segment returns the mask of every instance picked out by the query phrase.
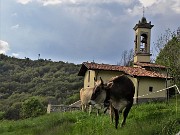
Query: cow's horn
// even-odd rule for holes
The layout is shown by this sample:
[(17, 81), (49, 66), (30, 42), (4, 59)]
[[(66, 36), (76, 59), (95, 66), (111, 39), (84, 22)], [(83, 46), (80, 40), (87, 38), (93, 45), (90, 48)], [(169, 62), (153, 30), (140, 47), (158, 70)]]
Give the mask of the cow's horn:
[(102, 85), (103, 83), (103, 81), (101, 77), (100, 78)]

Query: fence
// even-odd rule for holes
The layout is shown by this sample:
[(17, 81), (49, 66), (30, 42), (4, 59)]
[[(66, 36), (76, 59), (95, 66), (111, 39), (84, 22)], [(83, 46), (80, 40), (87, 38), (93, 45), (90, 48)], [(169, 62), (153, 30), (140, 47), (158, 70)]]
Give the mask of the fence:
[(143, 97), (153, 94), (164, 91), (165, 90), (175, 87), (180, 95), (180, 91), (178, 87), (176, 86), (178, 85), (175, 85), (168, 87), (164, 89), (160, 90), (150, 93), (136, 97), (139, 98)]
[(75, 107), (64, 105), (54, 105), (48, 104), (47, 111), (47, 113), (56, 112), (65, 112), (69, 111), (80, 110), (80, 107)]

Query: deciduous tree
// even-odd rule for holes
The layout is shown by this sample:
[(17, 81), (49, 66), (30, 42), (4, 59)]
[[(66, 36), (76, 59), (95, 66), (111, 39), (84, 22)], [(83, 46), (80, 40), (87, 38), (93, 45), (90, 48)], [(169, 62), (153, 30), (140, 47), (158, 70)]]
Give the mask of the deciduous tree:
[[(167, 41), (164, 39), (166, 44), (161, 47), (163, 48), (161, 48), (159, 53), (156, 59), (156, 63), (169, 67), (169, 72), (174, 78), (174, 82), (180, 86), (180, 33), (178, 33), (178, 32), (180, 29), (180, 27), (177, 32), (177, 34), (175, 32), (171, 33), (171, 39), (167, 39), (169, 40)], [(169, 37), (170, 35), (166, 33), (167, 35), (163, 37)], [(162, 40), (162, 38), (159, 39)], [(159, 41), (160, 40), (156, 41), (159, 42)]]

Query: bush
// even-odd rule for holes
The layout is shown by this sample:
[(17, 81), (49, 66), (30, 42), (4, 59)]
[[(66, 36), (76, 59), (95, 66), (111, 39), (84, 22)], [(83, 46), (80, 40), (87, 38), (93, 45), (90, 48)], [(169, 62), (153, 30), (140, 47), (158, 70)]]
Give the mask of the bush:
[(43, 105), (38, 99), (32, 98), (27, 100), (23, 103), (22, 108), (22, 114), (23, 118), (37, 117), (38, 116), (45, 114), (46, 111), (44, 106)]
[(4, 117), (5, 119), (12, 120), (18, 120), (20, 117), (20, 110), (16, 108), (12, 107), (10, 108), (5, 112)]
[(4, 119), (4, 116), (5, 112), (0, 112), (0, 120)]
[(78, 93), (74, 94), (74, 95), (69, 97), (69, 98), (66, 99), (65, 104), (68, 104), (66, 105), (71, 104), (79, 100), (80, 100), (79, 93)]

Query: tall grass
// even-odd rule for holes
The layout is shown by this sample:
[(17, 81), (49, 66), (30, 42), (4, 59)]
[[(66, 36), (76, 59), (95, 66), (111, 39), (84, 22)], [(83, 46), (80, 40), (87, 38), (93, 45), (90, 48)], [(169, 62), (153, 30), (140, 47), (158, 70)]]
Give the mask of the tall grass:
[[(55, 113), (49, 114), (35, 118), (16, 121), (0, 121), (0, 134), (3, 135), (113, 135), (120, 135), (118, 134), (125, 135), (174, 135), (180, 131), (180, 109), (178, 108), (177, 114), (174, 104), (170, 103), (171, 104), (161, 103), (148, 103), (150, 104), (134, 105), (132, 108), (127, 119), (126, 125), (122, 129), (119, 125), (118, 129), (115, 129), (114, 122), (112, 125), (110, 120), (109, 115), (102, 114), (97, 117), (95, 113), (90, 116), (86, 113), (78, 111), (73, 112), (59, 113)], [(120, 123), (122, 119), (122, 116), (120, 116)]]

